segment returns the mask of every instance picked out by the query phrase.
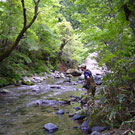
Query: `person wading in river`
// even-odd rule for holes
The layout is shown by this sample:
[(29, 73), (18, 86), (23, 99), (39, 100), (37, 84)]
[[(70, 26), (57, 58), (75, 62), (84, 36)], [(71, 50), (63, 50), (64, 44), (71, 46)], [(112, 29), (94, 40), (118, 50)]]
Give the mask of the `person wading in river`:
[(91, 93), (94, 98), (96, 88), (96, 84), (93, 78), (92, 73), (89, 69), (86, 69), (86, 65), (81, 65), (80, 69), (81, 67), (81, 69), (84, 73), (85, 83), (83, 87), (87, 89), (87, 93), (89, 96)]

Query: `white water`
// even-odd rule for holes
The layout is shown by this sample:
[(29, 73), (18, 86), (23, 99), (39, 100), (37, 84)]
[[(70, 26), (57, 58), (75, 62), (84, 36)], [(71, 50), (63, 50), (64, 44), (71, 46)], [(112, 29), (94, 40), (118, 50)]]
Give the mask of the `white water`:
[(98, 66), (98, 62), (96, 61), (94, 57), (97, 57), (98, 54), (96, 53), (91, 53), (87, 59), (86, 60), (84, 64), (88, 67), (86, 68), (89, 69), (92, 73), (94, 75), (98, 74), (102, 75), (106, 73), (105, 72), (107, 71), (107, 68), (105, 67), (100, 67)]

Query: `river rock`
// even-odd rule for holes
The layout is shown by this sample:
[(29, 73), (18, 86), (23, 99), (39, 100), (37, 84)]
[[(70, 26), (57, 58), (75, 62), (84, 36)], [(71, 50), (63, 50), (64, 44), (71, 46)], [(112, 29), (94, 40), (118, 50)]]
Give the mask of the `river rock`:
[[(42, 100), (42, 105), (50, 106), (59, 105), (63, 105), (68, 104), (69, 105), (70, 104), (70, 100), (58, 99), (44, 99), (46, 100)], [(57, 101), (58, 100), (60, 101)]]
[(77, 85), (77, 83), (73, 81), (71, 84), (73, 85)]
[(58, 101), (58, 104), (61, 105), (66, 105), (64, 104), (70, 105), (71, 100), (70, 102), (70, 100), (66, 100), (62, 101)]
[(78, 77), (78, 80), (85, 80), (83, 73), (82, 75)]
[(74, 115), (75, 114), (69, 113), (69, 117), (73, 117)]
[(33, 85), (35, 83), (31, 81), (31, 79), (26, 76), (22, 78), (22, 84), (27, 85)]
[(62, 80), (60, 80), (55, 83), (57, 84), (60, 85), (58, 84), (63, 84), (65, 82)]
[(62, 82), (64, 83), (69, 82), (67, 83), (71, 83), (71, 81), (72, 81), (70, 77), (66, 77), (68, 78), (64, 78), (66, 79)]
[(61, 108), (57, 113), (58, 114), (64, 114), (64, 112)]
[(72, 118), (75, 120), (83, 120), (86, 116), (87, 115), (83, 115), (77, 114)]
[(35, 100), (37, 101), (33, 101), (27, 104), (27, 107), (35, 105), (39, 105), (38, 106), (42, 105), (42, 100)]
[(52, 123), (48, 123), (44, 125), (44, 129), (48, 131), (50, 133), (54, 133), (57, 129), (58, 131), (58, 127)]
[(79, 127), (77, 126), (73, 126), (72, 129), (77, 129)]
[(74, 76), (80, 76), (82, 74), (79, 70), (75, 69), (69, 69), (65, 72), (68, 74), (70, 74)]
[(56, 77), (57, 79), (61, 77), (61, 76), (59, 71), (55, 71), (53, 75), (55, 79)]
[(34, 76), (30, 78), (32, 82), (36, 83), (40, 83), (44, 80), (46, 80), (46, 77)]
[(10, 91), (6, 89), (2, 89), (1, 91), (0, 89), (0, 94), (6, 94), (10, 93)]
[(61, 89), (61, 87), (57, 85), (53, 85), (51, 86), (50, 87), (50, 88), (59, 89)]
[(74, 109), (77, 111), (82, 109), (79, 107), (74, 107)]
[(64, 73), (60, 73), (61, 78), (65, 78), (65, 74)]

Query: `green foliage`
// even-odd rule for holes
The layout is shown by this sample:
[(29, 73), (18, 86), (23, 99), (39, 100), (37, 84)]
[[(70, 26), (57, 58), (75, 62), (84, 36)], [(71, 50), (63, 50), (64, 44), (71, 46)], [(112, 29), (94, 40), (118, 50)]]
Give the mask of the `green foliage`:
[(5, 78), (0, 78), (0, 87), (2, 87), (10, 84), (10, 82)]
[(106, 74), (104, 78), (104, 84), (107, 87), (101, 92), (101, 96), (104, 97), (103, 107), (102, 109), (93, 111), (92, 113), (94, 116), (100, 112), (105, 112), (105, 118), (108, 124), (112, 127), (119, 127), (122, 122), (126, 121), (130, 121), (133, 117), (135, 113), (134, 112), (133, 106), (135, 106), (134, 95), (135, 91), (135, 87), (134, 83), (135, 79), (135, 69), (134, 71), (135, 63), (134, 61), (135, 57), (135, 30), (134, 32), (135, 24), (135, 14), (134, 9), (135, 5), (133, 1), (126, 1), (114, 0), (110, 1), (100, 0), (86, 0), (82, 1), (80, 0), (76, 0), (75, 2), (77, 9), (78, 7), (78, 12), (76, 16), (80, 21), (80, 25), (82, 36), (83, 43), (85, 43), (85, 47), (91, 50), (91, 48), (100, 54), (98, 55), (97, 60), (100, 66), (106, 65), (110, 73)]

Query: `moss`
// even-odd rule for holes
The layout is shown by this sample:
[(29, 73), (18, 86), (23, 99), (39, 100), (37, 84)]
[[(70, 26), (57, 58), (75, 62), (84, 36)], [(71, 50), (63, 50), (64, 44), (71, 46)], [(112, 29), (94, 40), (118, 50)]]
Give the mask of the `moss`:
[(23, 84), (26, 85), (34, 85), (35, 83), (28, 81), (24, 81)]

